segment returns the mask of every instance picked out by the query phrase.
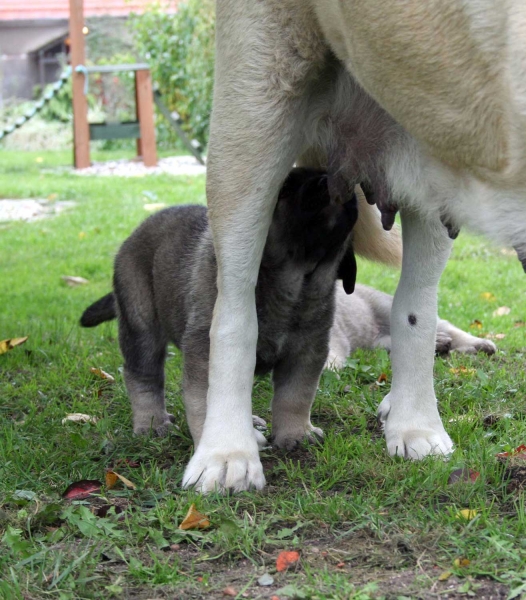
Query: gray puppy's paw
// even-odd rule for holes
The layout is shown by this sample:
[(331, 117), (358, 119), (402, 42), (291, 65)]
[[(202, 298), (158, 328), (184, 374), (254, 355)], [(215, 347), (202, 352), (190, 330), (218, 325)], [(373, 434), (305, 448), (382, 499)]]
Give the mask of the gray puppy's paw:
[(159, 437), (165, 437), (175, 426), (175, 417), (171, 414), (164, 411), (161, 415), (150, 414), (134, 415), (134, 435), (146, 435), (153, 433)]
[(310, 444), (313, 444), (323, 442), (324, 434), (322, 429), (312, 426), (309, 422), (309, 425), (300, 429), (284, 429), (280, 430), (273, 435), (271, 439), (272, 446), (289, 451), (296, 449), (301, 443), (305, 441)]

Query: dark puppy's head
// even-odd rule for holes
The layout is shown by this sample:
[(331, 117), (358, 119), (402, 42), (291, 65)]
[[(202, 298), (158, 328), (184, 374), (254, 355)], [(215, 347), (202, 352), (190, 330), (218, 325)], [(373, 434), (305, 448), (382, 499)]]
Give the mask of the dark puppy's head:
[[(312, 272), (322, 264), (339, 263), (338, 277), (343, 279), (345, 290), (349, 293), (353, 292), (356, 275), (356, 265), (352, 248), (348, 239), (357, 219), (357, 199), (352, 191), (347, 198), (342, 199), (330, 196), (328, 176), (325, 171), (308, 168), (295, 168), (289, 174), (280, 191), (271, 229), (270, 235), (281, 248), (286, 250), (288, 258), (293, 260), (307, 272)], [(344, 247), (348, 251), (343, 253)]]

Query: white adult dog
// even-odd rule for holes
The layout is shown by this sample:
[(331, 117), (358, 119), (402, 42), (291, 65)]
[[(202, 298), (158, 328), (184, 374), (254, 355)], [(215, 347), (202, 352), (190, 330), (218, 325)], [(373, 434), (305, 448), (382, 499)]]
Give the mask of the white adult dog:
[[(390, 226), (396, 208), (400, 209), (403, 233), (403, 268), (391, 316), (393, 381), (391, 390), (379, 407), (389, 453), (413, 458), (452, 452), (452, 442), (441, 423), (433, 386), (433, 359), (437, 319), (436, 287), (451, 249), (450, 233), (464, 225), (523, 251), (526, 246), (526, 2), (520, 0), (287, 0), (217, 0), (217, 63), (208, 165), (207, 193), (218, 264), (218, 294), (211, 331), (210, 373), (206, 420), (202, 437), (185, 472), (183, 484), (207, 492), (217, 488), (246, 489), (264, 487), (265, 481), (252, 424), (251, 393), (257, 332), (254, 291), (260, 258), (280, 185), (294, 162), (328, 167), (335, 191), (360, 183), (382, 209), (385, 226)], [(308, 414), (295, 412), (293, 389), (291, 393), (289, 423), (308, 432), (312, 426)]]

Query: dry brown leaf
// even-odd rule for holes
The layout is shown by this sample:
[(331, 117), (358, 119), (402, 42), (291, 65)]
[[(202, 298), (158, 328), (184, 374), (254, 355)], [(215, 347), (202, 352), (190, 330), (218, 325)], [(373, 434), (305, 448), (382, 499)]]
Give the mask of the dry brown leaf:
[(226, 586), (228, 587), (224, 588), (222, 592), (223, 596), (237, 597), (238, 593), (232, 586)]
[(476, 319), (468, 326), (473, 329), (473, 328), (478, 329), (482, 329), (483, 325), (481, 321), (477, 319)]
[(445, 581), (449, 579), (451, 577), (452, 573), (451, 571), (445, 571), (438, 576), (438, 581)]
[(100, 378), (106, 380), (111, 383), (115, 383), (115, 378), (110, 374), (99, 368), (92, 367), (91, 369), (90, 367), (90, 372)]
[(100, 493), (101, 489), (101, 483), (97, 480), (83, 480), (70, 484), (64, 492), (62, 496), (67, 499), (74, 500), (78, 500), (86, 498), (94, 493)]
[(74, 276), (62, 276), (61, 279), (70, 287), (76, 287), (82, 285), (88, 284), (89, 282), (88, 280), (82, 277)]
[(119, 480), (119, 479), (115, 473), (114, 471), (108, 470), (105, 475), (105, 485), (107, 489), (112, 489), (116, 484)]
[[(136, 485), (132, 482), (123, 476), (109, 468), (106, 472), (106, 481), (108, 481), (108, 476), (110, 473), (119, 479), (127, 488), (135, 490), (136, 489)], [(112, 476), (110, 476), (110, 480), (114, 480)], [(112, 484), (115, 485), (115, 483)]]
[(510, 308), (505, 306), (502, 306), (498, 308), (491, 314), (495, 317), (496, 316), (504, 316), (510, 314), (511, 310)]
[(210, 527), (210, 522), (208, 517), (198, 512), (195, 507), (195, 504), (192, 504), (189, 509), (187, 514), (179, 526), (179, 529), (185, 530), (198, 529), (204, 529)]
[(80, 413), (72, 413), (67, 415), (62, 420), (62, 424), (66, 424), (67, 422), (90, 423), (96, 424), (97, 418), (86, 414)]
[(17, 346), (21, 345), (27, 341), (28, 335), (24, 337), (7, 339), (0, 341), (0, 355), (5, 353)]
[(383, 383), (387, 382), (388, 379), (386, 374), (385, 373), (381, 373), (377, 380), (378, 383)]

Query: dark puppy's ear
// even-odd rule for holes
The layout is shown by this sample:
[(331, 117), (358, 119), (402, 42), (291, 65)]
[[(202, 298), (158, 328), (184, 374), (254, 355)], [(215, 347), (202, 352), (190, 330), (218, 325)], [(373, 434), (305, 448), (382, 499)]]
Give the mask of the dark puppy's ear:
[(352, 245), (349, 245), (338, 267), (337, 278), (342, 280), (344, 289), (347, 294), (351, 294), (354, 292), (355, 288), (357, 273), (357, 265)]

